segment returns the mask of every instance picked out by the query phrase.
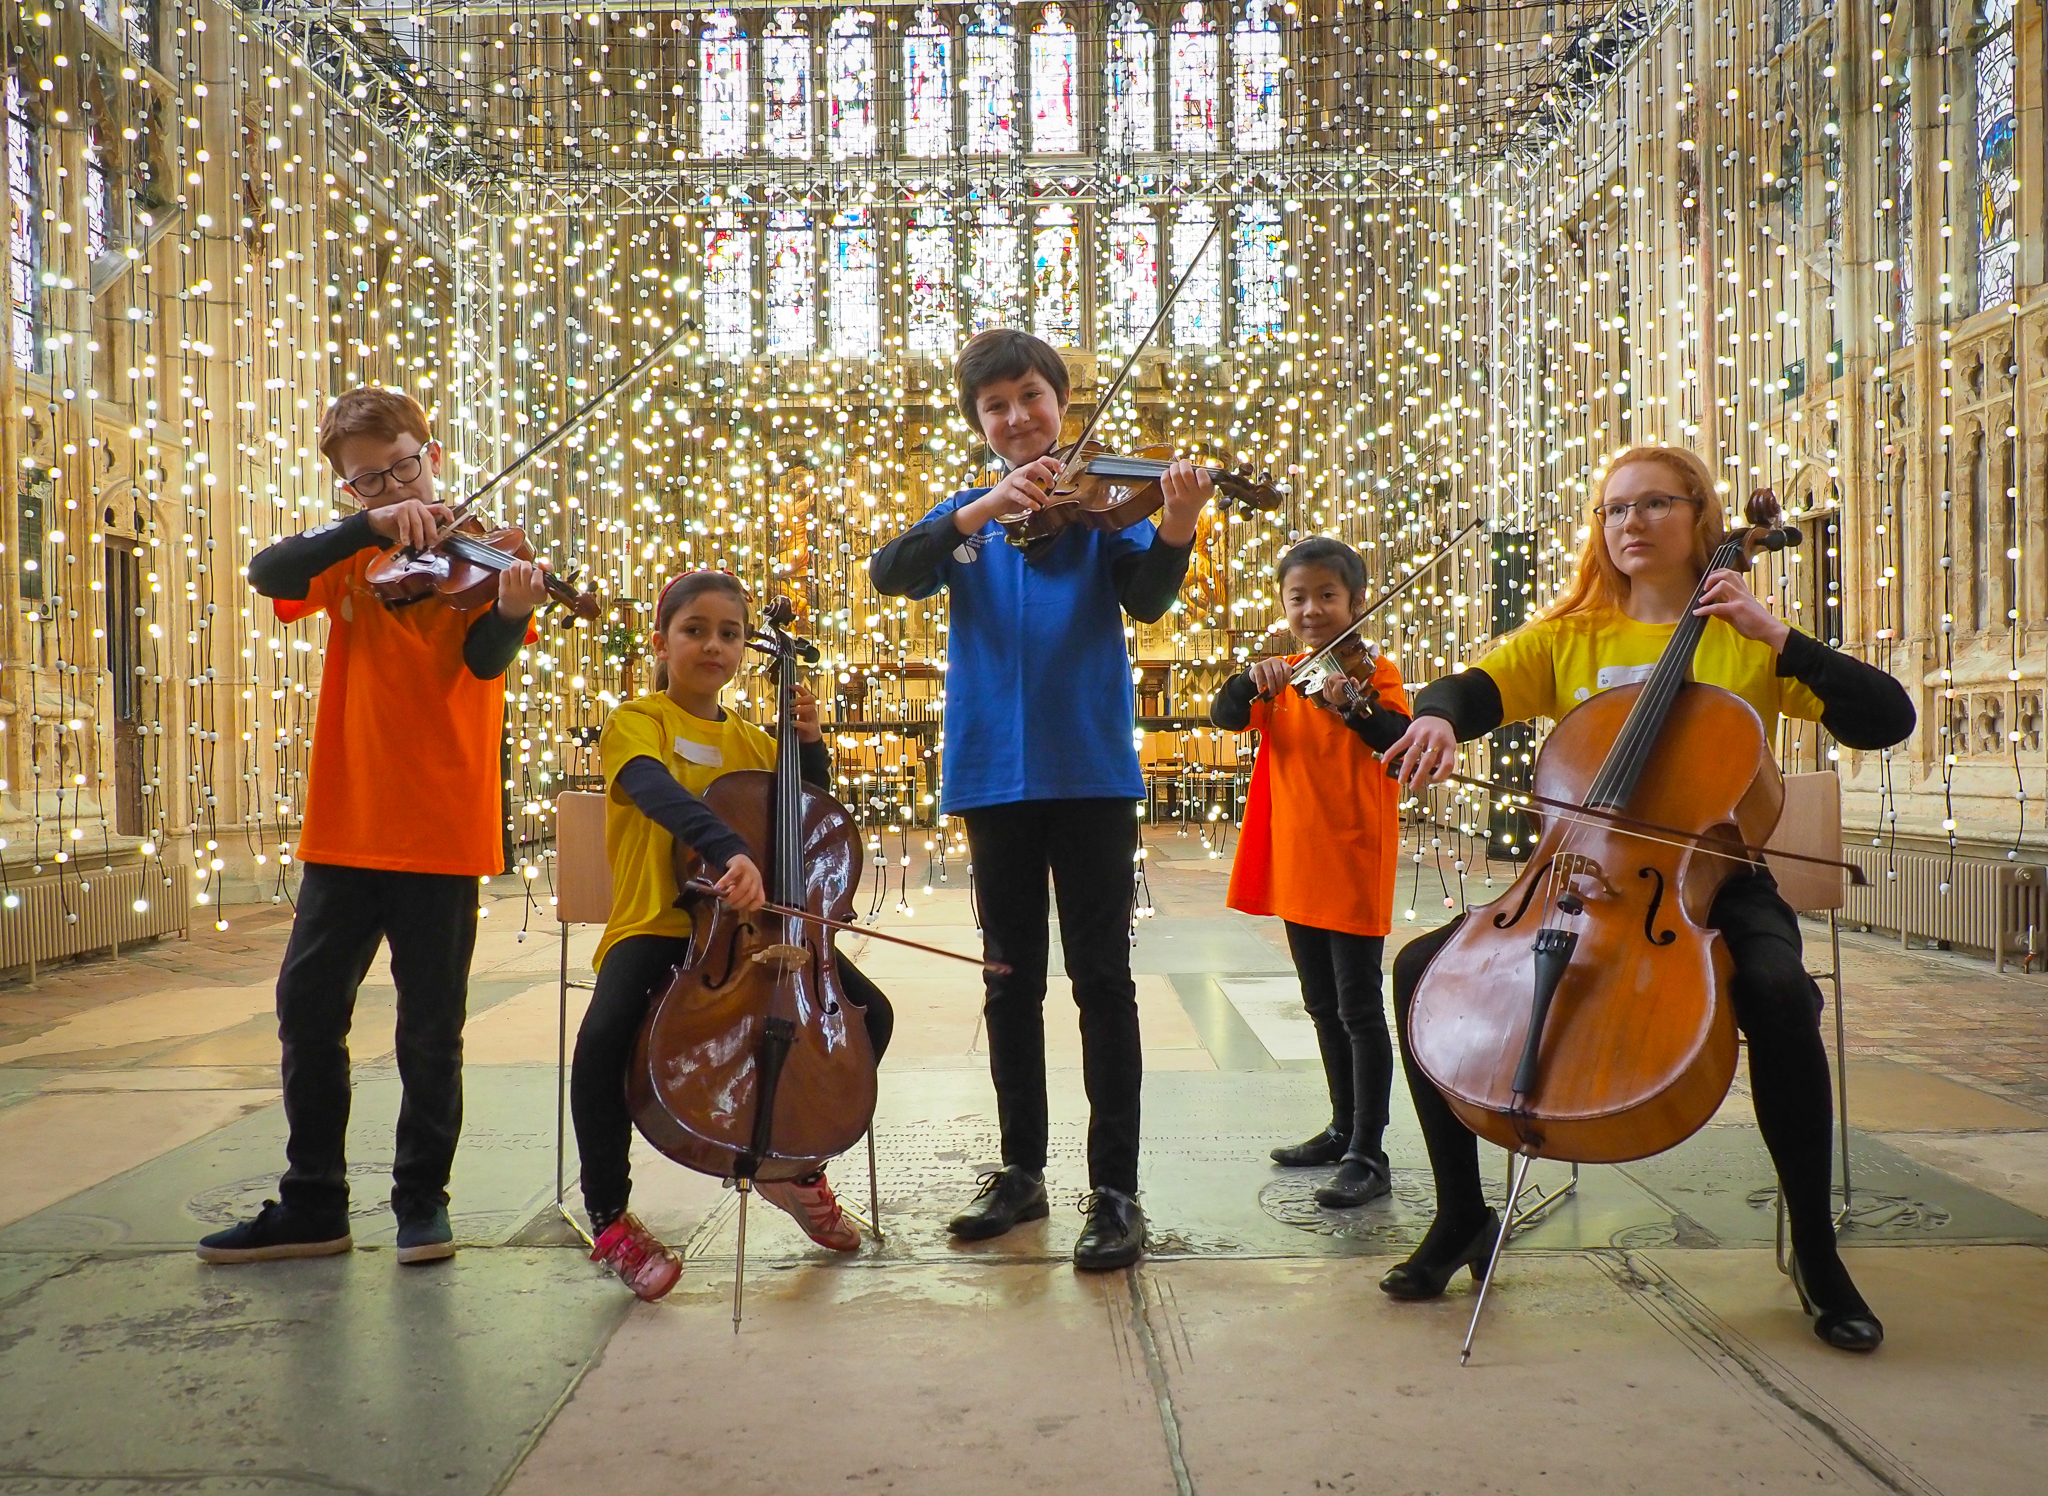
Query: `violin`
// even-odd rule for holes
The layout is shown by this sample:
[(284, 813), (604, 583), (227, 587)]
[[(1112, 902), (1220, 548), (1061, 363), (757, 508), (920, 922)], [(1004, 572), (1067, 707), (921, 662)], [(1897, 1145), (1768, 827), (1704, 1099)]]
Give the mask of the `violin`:
[[(1041, 508), (1000, 519), (1011, 544), (1032, 555), (1073, 525), (1104, 532), (1122, 530), (1156, 513), (1163, 505), (1162, 477), (1173, 464), (1170, 447), (1148, 447), (1133, 455), (1110, 454), (1100, 443), (1085, 439), (1053, 453), (1063, 461), (1063, 471)], [(1214, 466), (1199, 469), (1209, 475), (1223, 497), (1253, 511), (1269, 512), (1279, 508), (1285, 496), (1284, 486)]]
[[(371, 587), (390, 607), (403, 607), (435, 596), (459, 611), (472, 611), (495, 602), (498, 575), (515, 562), (532, 562), (535, 554), (523, 531), (514, 526), (488, 530), (471, 513), (484, 498), (579, 427), (680, 344), (692, 327), (686, 319), (669, 337), (500, 470), (456, 507), (431, 546), (420, 552), (403, 546), (371, 562), (365, 577)], [(596, 620), (602, 608), (592, 593), (580, 593), (551, 572), (543, 572), (548, 597), (562, 604), (575, 619)]]
[[(1783, 782), (1756, 711), (1733, 693), (1688, 679), (1706, 621), (1688, 608), (1648, 679), (1598, 692), (1559, 719), (1536, 759), (1532, 800), (1550, 811), (1528, 863), (1502, 898), (1471, 913), (1428, 966), (1412, 1003), (1409, 1041), (1416, 1061), (1470, 1130), (1521, 1157), (1592, 1163), (1628, 1162), (1670, 1149), (1705, 1124), (1725, 1098), (1737, 1060), (1737, 1033), (1728, 991), (1733, 964), (1719, 934), (1701, 924), (1723, 882), (1758, 862), (1784, 802)], [(1757, 553), (1799, 543), (1770, 490), (1758, 490), (1745, 510), (1749, 525), (1719, 546), (1704, 571), (1747, 568)]]
[[(715, 779), (702, 798), (749, 846), (779, 910), (740, 914), (705, 892), (704, 861), (694, 849), (676, 844), (676, 883), (694, 920), (689, 952), (642, 1026), (625, 1082), (628, 1105), (639, 1131), (664, 1155), (694, 1170), (734, 1181), (742, 1193), (740, 1251), (744, 1253), (744, 1202), (754, 1182), (805, 1178), (859, 1141), (873, 1123), (877, 1066), (861, 1011), (847, 997), (836, 963), (832, 928), (848, 926), (864, 858), (853, 818), (830, 794), (802, 782), (794, 703), (798, 659), (818, 656), (815, 647), (784, 632), (795, 611), (788, 598), (776, 598), (749, 646), (773, 655), (777, 674), (778, 754), (774, 771), (735, 771)], [(740, 1317), (736, 1279), (734, 1321)]]
[[(445, 528), (439, 539), (426, 549), (398, 548), (371, 561), (365, 579), (374, 592), (393, 608), (437, 598), (460, 613), (473, 611), (495, 602), (500, 574), (516, 562), (532, 562), (535, 552), (517, 526), (488, 531), (473, 514)], [(601, 606), (593, 593), (581, 592), (544, 568), (543, 577), (548, 596), (565, 607), (570, 617), (589, 621), (598, 618)]]
[[(1379, 700), (1377, 690), (1368, 684), (1380, 658), (1379, 651), (1361, 632), (1367, 616), (1363, 615), (1343, 632), (1297, 664), (1289, 678), (1289, 685), (1306, 699), (1329, 710), (1356, 713), (1368, 710)], [(1331, 703), (1326, 693), (1330, 685), (1342, 682), (1344, 704), (1341, 708)], [(1359, 681), (1368, 683), (1361, 689)]]

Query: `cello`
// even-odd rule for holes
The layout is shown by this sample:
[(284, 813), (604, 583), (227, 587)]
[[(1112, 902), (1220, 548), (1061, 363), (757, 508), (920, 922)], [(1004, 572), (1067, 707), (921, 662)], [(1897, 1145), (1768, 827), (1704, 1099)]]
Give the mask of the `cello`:
[(1707, 621), (1693, 611), (1707, 576), (1720, 569), (1745, 570), (1758, 553), (1799, 543), (1769, 490), (1759, 490), (1746, 508), (1747, 525), (1716, 548), (1685, 612), (1647, 679), (1600, 691), (1561, 717), (1536, 758), (1533, 801), (1551, 811), (1526, 866), (1501, 898), (1472, 912), (1431, 961), (1413, 997), (1408, 1036), (1414, 1060), (1468, 1129), (1515, 1155), (1505, 1243), (1530, 1159), (1582, 1163), (1624, 1163), (1668, 1150), (1703, 1126), (1725, 1098), (1735, 1071), (1738, 1035), (1728, 991), (1733, 964), (1721, 936), (1703, 923), (1722, 884), (1758, 858), (1784, 803), (1783, 781), (1755, 710), (1730, 691), (1689, 680), (1692, 661)]
[(689, 954), (643, 1024), (625, 1080), (629, 1109), (640, 1132), (667, 1157), (698, 1171), (733, 1181), (740, 1194), (739, 1258), (734, 1289), (734, 1327), (739, 1328), (747, 1201), (755, 1181), (800, 1180), (850, 1148), (870, 1129), (876, 1102), (876, 1062), (860, 1010), (848, 1000), (837, 969), (830, 925), (849, 924), (862, 864), (859, 836), (849, 813), (828, 793), (802, 783), (794, 703), (799, 658), (816, 658), (816, 648), (784, 631), (795, 613), (787, 598), (776, 598), (748, 645), (773, 656), (777, 678), (778, 742), (776, 769), (725, 773), (704, 794), (705, 803), (746, 840), (777, 907), (742, 915), (707, 894), (699, 854), (679, 842), (675, 848), (677, 885), (694, 919)]

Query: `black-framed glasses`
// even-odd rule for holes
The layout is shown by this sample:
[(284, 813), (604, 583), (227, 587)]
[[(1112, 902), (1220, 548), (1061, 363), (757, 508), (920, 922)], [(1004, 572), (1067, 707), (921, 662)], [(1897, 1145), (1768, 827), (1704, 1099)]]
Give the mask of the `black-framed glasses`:
[(400, 459), (389, 467), (340, 480), (340, 485), (363, 498), (372, 498), (384, 493), (387, 481), (403, 485), (411, 482), (419, 476), (436, 442), (428, 441), (416, 454)]
[(1594, 516), (1604, 528), (1614, 528), (1625, 524), (1631, 510), (1638, 511), (1646, 522), (1655, 523), (1668, 515), (1676, 504), (1700, 502), (1690, 496), (1664, 495), (1648, 495), (1634, 501), (1603, 503), (1594, 507)]

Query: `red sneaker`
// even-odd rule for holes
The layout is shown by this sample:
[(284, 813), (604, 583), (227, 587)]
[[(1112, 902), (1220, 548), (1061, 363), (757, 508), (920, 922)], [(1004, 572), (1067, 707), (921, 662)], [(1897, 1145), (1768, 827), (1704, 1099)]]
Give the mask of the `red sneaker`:
[(681, 1259), (649, 1232), (630, 1212), (619, 1217), (597, 1237), (590, 1259), (605, 1264), (643, 1301), (658, 1301), (676, 1285), (681, 1271)]
[(822, 1172), (811, 1181), (757, 1182), (754, 1187), (762, 1197), (791, 1216), (816, 1244), (840, 1252), (858, 1251), (861, 1239), (857, 1228), (844, 1215), (829, 1183)]

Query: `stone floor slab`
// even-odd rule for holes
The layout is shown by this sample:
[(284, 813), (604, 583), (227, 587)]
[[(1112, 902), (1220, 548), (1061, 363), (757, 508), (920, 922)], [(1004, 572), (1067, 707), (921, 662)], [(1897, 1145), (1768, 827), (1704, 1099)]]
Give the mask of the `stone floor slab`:
[(1176, 1490), (1138, 1320), (1124, 1274), (1085, 1279), (1062, 1265), (972, 1264), (865, 1269), (839, 1266), (757, 1278), (740, 1335), (733, 1335), (726, 1282), (694, 1269), (668, 1301), (632, 1312), (507, 1489), (508, 1496), (548, 1496), (569, 1490), (600, 1490), (614, 1496), (780, 1496), (793, 1491), (889, 1492), (893, 1496), (1113, 1490), (1120, 1496), (1170, 1496)]
[(361, 1493), (365, 1496), (483, 1496), (495, 1488), (621, 1318), (630, 1299), (568, 1252), (497, 1250), (462, 1254), (452, 1262), (404, 1270), (386, 1253), (237, 1268), (208, 1267), (187, 1254), (86, 1261), (6, 1300), (6, 1331), (0, 1342), (0, 1489), (36, 1495), (112, 1491)]

